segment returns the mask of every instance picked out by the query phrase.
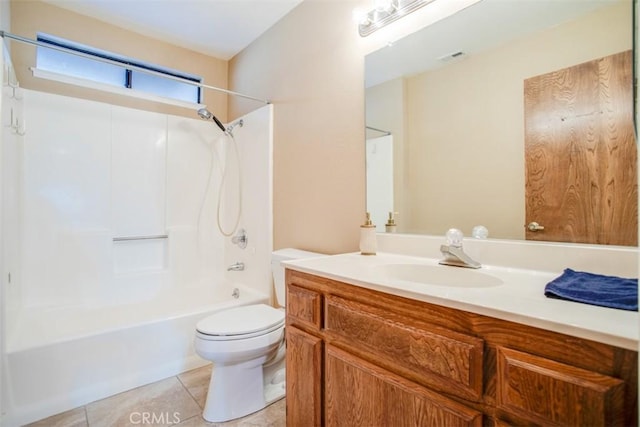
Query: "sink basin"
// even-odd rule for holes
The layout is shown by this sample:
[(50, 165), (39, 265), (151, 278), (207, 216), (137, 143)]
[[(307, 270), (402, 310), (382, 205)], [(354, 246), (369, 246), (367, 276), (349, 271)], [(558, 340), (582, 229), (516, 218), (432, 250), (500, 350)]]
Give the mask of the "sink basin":
[(424, 264), (386, 264), (374, 267), (374, 273), (377, 277), (414, 282), (437, 286), (464, 288), (477, 288), (498, 286), (503, 284), (502, 280), (493, 276), (473, 270), (459, 267), (423, 265)]

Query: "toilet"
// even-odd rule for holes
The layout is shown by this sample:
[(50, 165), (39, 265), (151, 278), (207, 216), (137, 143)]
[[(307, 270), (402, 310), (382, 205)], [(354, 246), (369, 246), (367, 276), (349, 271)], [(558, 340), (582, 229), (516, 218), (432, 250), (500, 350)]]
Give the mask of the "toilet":
[(214, 363), (214, 370), (211, 378), (203, 415), (204, 419), (210, 422), (223, 422), (242, 417), (259, 410), (285, 396), (285, 349), (284, 336), (285, 315), (284, 311), (285, 291), (284, 269), (280, 261), (317, 257), (323, 254), (289, 248), (273, 251), (271, 263), (277, 302), (279, 309), (265, 304), (258, 304), (238, 307), (218, 312), (199, 321), (196, 326), (195, 343), (195, 351), (201, 357)]

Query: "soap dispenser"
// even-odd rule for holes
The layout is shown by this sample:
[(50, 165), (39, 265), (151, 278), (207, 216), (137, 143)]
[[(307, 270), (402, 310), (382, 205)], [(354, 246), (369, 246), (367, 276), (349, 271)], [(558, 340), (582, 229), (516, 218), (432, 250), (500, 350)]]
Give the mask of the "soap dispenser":
[(395, 233), (396, 231), (396, 225), (394, 217), (394, 212), (389, 212), (389, 217), (387, 222), (385, 225), (385, 229), (387, 233)]
[(376, 231), (376, 226), (372, 223), (369, 211), (366, 214), (366, 220), (364, 224), (360, 226), (361, 231), (360, 234), (360, 242), (359, 246), (362, 255), (375, 255), (377, 250)]

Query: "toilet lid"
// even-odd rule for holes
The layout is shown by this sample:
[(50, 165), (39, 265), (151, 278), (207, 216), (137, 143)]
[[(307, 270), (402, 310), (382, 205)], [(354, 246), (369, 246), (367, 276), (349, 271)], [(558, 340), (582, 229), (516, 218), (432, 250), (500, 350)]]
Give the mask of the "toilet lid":
[(284, 312), (263, 304), (244, 306), (222, 311), (207, 317), (197, 323), (196, 328), (198, 332), (208, 335), (227, 336), (251, 334), (260, 331), (274, 328), (284, 323)]

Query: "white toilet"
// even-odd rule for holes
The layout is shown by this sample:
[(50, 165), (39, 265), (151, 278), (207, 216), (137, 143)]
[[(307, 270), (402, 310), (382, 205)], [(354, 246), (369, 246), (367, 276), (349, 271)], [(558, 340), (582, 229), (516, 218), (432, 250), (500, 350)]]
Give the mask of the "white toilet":
[(272, 253), (272, 270), (279, 309), (263, 304), (244, 306), (221, 311), (198, 322), (196, 326), (195, 349), (200, 357), (213, 362), (214, 368), (203, 413), (204, 419), (210, 422), (222, 422), (242, 417), (259, 410), (283, 397), (285, 393), (284, 369), (285, 355), (284, 335), (285, 315), (284, 311), (285, 295), (284, 270), (280, 261), (314, 257), (322, 254), (292, 249), (282, 249)]

